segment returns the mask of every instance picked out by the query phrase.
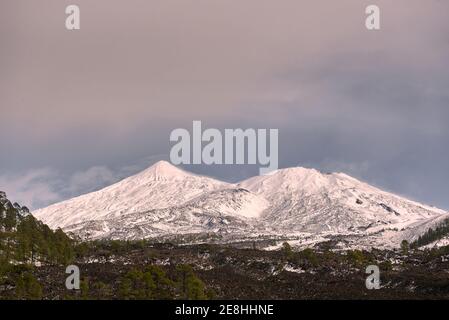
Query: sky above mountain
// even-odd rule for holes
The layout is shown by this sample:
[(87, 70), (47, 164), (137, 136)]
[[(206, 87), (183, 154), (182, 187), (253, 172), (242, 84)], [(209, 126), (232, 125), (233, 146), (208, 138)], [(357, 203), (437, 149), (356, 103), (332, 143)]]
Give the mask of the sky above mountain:
[[(35, 208), (100, 188), (139, 171), (162, 159), (167, 160), (170, 149), (169, 134), (175, 128), (191, 128), (193, 120), (201, 120), (206, 128), (279, 128), (279, 167), (303, 166), (328, 171), (342, 171), (388, 190), (427, 203), (449, 209), (449, 125), (449, 63), (449, 5), (448, 1), (388, 0), (365, 1), (355, 0), (328, 1), (272, 0), (214, 1), (203, 0), (125, 1), (76, 1), (81, 10), (81, 30), (72, 32), (65, 29), (65, 8), (72, 1), (20, 0), (0, 3), (0, 111), (2, 121), (0, 128), (0, 189), (8, 192), (11, 199)], [(210, 166), (194, 165), (186, 169), (230, 181), (237, 181), (257, 174), (258, 166)], [(381, 31), (371, 32), (364, 27), (365, 6), (376, 3), (381, 9)]]

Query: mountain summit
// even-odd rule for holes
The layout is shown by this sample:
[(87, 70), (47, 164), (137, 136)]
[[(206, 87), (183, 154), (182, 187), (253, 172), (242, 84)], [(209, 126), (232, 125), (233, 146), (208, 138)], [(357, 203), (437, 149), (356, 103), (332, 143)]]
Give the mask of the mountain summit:
[(138, 179), (149, 181), (154, 180), (181, 180), (190, 177), (194, 176), (194, 175), (183, 170), (173, 165), (166, 161), (159, 161), (147, 169), (143, 171), (133, 178)]
[(418, 203), (384, 191), (342, 173), (323, 173), (314, 169), (298, 168), (279, 169), (267, 175), (253, 177), (237, 184), (231, 184), (210, 178), (189, 173), (164, 161), (160, 161), (144, 171), (101, 190), (62, 202), (34, 212), (35, 216), (54, 228), (61, 227), (65, 231), (72, 232), (84, 238), (138, 239), (165, 236), (212, 233), (223, 238), (236, 239), (279, 237), (295, 238), (300, 245), (307, 245), (335, 239), (345, 245), (395, 247), (404, 239), (412, 240), (449, 215), (445, 211)]

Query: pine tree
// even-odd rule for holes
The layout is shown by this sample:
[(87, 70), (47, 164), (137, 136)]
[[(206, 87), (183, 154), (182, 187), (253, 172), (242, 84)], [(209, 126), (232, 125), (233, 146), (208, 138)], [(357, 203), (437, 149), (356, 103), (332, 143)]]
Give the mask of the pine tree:
[(291, 260), (291, 259), (293, 256), (293, 251), (289, 243), (288, 242), (284, 242), (282, 245), (282, 250), (284, 255), (287, 260)]
[(181, 265), (177, 267), (179, 275), (178, 285), (180, 289), (183, 298), (191, 300), (203, 300), (208, 298), (205, 292), (205, 286), (203, 282), (195, 275), (191, 266), (187, 265)]
[(401, 243), (401, 250), (404, 255), (408, 254), (410, 247), (410, 246), (407, 240), (403, 240)]
[(89, 299), (89, 283), (87, 279), (83, 279), (80, 283), (80, 287), (81, 295), (82, 299), (87, 300)]
[(15, 282), (15, 291), (17, 299), (28, 299), (37, 300), (42, 299), (42, 287), (32, 273), (28, 272), (24, 272), (20, 275), (19, 275)]

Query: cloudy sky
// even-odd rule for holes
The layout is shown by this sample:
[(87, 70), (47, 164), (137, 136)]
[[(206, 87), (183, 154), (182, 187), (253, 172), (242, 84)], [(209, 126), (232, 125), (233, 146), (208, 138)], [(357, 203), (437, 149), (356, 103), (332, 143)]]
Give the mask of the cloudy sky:
[[(15, 0), (0, 2), (0, 190), (6, 191), (11, 199), (36, 208), (102, 187), (141, 170), (160, 159), (168, 159), (170, 148), (169, 133), (176, 128), (191, 128), (193, 120), (201, 120), (206, 128), (279, 128), (279, 167), (300, 166), (313, 167), (327, 171), (343, 171), (390, 191), (449, 210), (449, 18), (449, 2), (445, 0), (326, 0), (125, 0), (68, 1), (46, 0)], [(196, 166), (187, 169), (231, 181), (236, 181), (258, 173), (258, 168), (253, 166)], [(81, 8), (81, 31), (65, 30), (65, 6), (76, 3)], [(376, 3), (381, 9), (381, 31), (368, 31), (365, 27), (365, 6)]]

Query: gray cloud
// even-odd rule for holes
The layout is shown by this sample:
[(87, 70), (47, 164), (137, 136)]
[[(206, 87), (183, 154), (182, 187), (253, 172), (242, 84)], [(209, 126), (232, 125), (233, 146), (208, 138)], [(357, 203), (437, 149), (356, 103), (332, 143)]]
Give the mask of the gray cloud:
[(52, 181), (57, 178), (57, 174), (48, 168), (30, 170), (23, 174), (7, 175), (0, 175), (0, 183), (3, 191), (7, 192), (8, 197), (13, 201), (20, 201), (22, 205), (26, 205), (31, 209), (61, 200), (60, 194), (57, 192), (49, 181)]
[[(280, 166), (306, 165), (319, 168), (345, 171), (384, 188), (426, 202), (448, 208), (449, 154), (448, 142), (449, 98), (449, 43), (448, 2), (433, 0), (424, 2), (417, 0), (375, 1), (382, 9), (382, 31), (368, 32), (364, 27), (364, 8), (373, 1), (347, 0), (336, 1), (260, 0), (227, 1), (187, 0), (77, 1), (81, 9), (81, 31), (69, 32), (64, 29), (64, 9), (71, 1), (45, 1), (20, 0), (1, 3), (0, 103), (2, 122), (0, 129), (0, 150), (5, 150), (0, 159), (0, 189), (16, 190), (17, 199), (27, 204), (40, 198), (47, 203), (96, 188), (130, 174), (152, 163), (151, 159), (136, 164), (148, 154), (168, 154), (170, 145), (168, 137), (171, 130), (178, 127), (190, 128), (193, 120), (202, 120), (205, 126), (221, 128), (280, 128)], [(249, 166), (188, 166), (190, 170), (234, 181), (257, 173), (257, 168)], [(40, 178), (25, 187), (21, 185), (31, 168), (51, 168), (46, 186)]]
[(117, 180), (115, 173), (108, 168), (104, 166), (94, 166), (83, 172), (77, 172), (70, 177), (68, 191), (74, 194), (82, 192), (86, 192), (86, 190), (95, 189), (102, 186), (106, 184), (111, 184)]
[(83, 194), (101, 189), (101, 188), (119, 181), (124, 178), (137, 173), (143, 170), (147, 167), (160, 160), (167, 160), (166, 155), (152, 155), (137, 160), (132, 164), (121, 167), (110, 168), (105, 166), (95, 166), (70, 173), (48, 168), (44, 168), (32, 169), (22, 173), (0, 175), (0, 182), (1, 190), (6, 192), (10, 199), (24, 203), (31, 209), (37, 209), (56, 202)]

